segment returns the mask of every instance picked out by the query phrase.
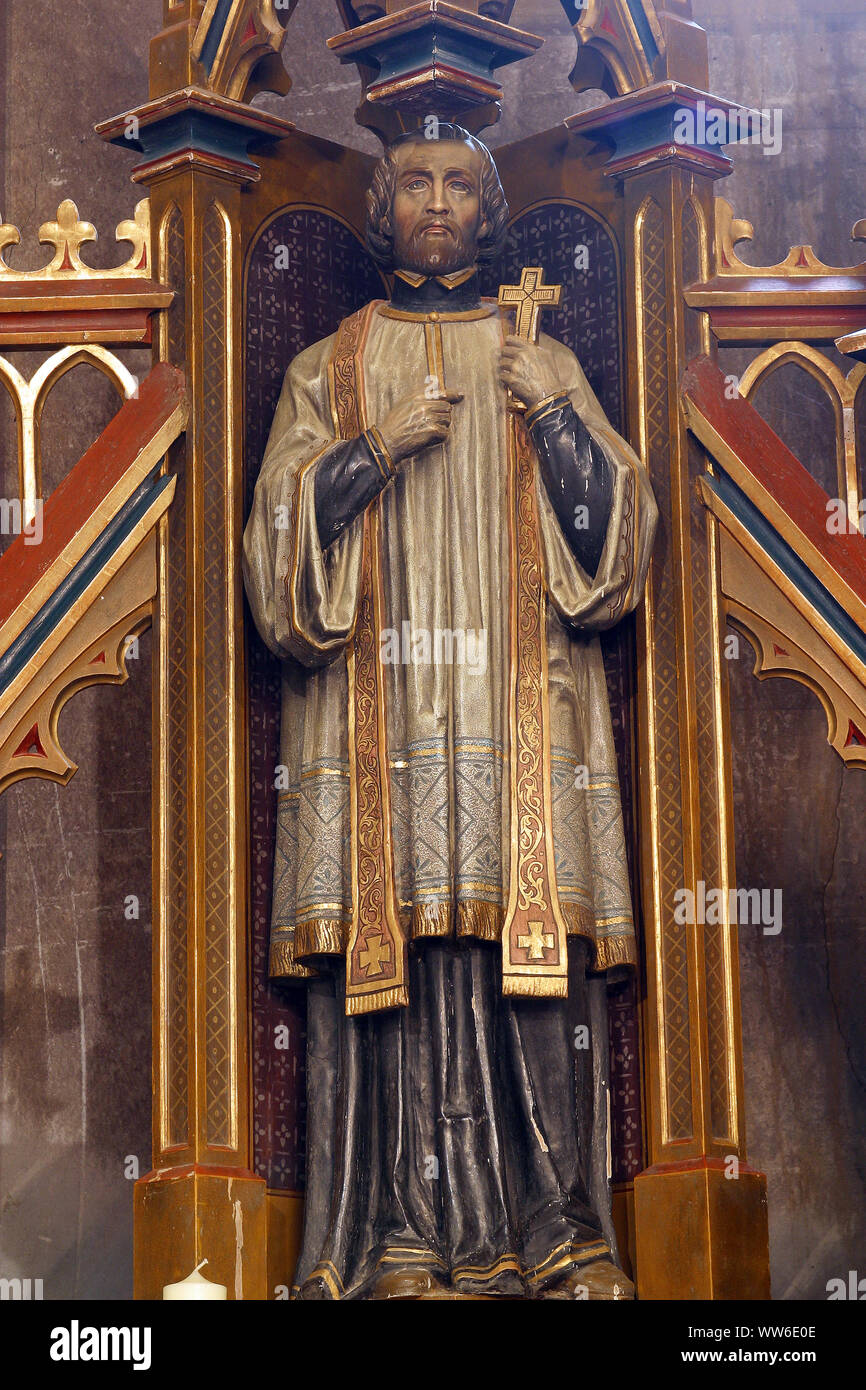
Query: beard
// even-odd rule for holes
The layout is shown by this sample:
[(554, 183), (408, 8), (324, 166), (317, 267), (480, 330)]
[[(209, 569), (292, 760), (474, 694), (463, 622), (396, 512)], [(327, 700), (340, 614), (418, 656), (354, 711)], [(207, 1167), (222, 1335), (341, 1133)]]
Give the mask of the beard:
[(428, 237), (424, 228), (415, 229), (409, 238), (395, 237), (394, 252), (394, 262), (398, 268), (428, 275), (448, 274), (465, 268), (473, 264), (477, 257), (477, 241), (475, 237), (468, 241), (459, 227), (451, 226), (451, 235), (444, 237), (440, 234)]

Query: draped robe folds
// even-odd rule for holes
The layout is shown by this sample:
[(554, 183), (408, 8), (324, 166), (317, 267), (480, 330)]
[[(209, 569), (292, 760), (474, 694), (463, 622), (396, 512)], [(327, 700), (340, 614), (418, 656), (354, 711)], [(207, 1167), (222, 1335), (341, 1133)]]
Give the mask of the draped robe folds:
[[(316, 1228), (309, 1208), (300, 1282), (317, 1273), (331, 1296), (362, 1295), (376, 1269), (400, 1259), (449, 1269), (457, 1286), (513, 1289), (536, 1271), (535, 1282), (608, 1248), (590, 1203), (588, 1171), (567, 1135), (577, 1122), (573, 1096), (591, 1084), (592, 1060), (574, 1056), (565, 1026), (585, 999), (582, 974), (632, 964), (636, 957), (619, 788), (599, 633), (636, 607), (642, 593), (658, 514), (645, 471), (631, 448), (612, 430), (573, 353), (544, 334), (539, 341), (554, 355), (562, 388), (614, 471), (613, 499), (598, 570), (591, 576), (579, 565), (536, 469), (534, 522), (542, 582), (541, 635), (545, 647), (543, 756), (552, 892), (561, 923), (580, 951), (580, 983), (565, 1000), (503, 999), (499, 943), (513, 896), (510, 878), (519, 849), (512, 797), (513, 600), (518, 566), (511, 508), (514, 479), (509, 413), (497, 366), (507, 323), (487, 300), (474, 314), (412, 314), (375, 304), (356, 317), (354, 391), (359, 424), (375, 426), (398, 400), (430, 380), (461, 393), (446, 440), (402, 462), (375, 502), (323, 551), (315, 519), (315, 468), (339, 435), (334, 335), (299, 354), (286, 373), (244, 538), (244, 578), (255, 622), (268, 647), (284, 661), (270, 973), (311, 981), (308, 1074), (311, 1124), (308, 1162)], [(356, 759), (350, 756), (353, 661), (371, 544), (378, 561), (378, 676), (382, 694), (379, 755), (387, 764), (385, 851), (390, 857), (398, 931), (409, 946), (402, 1009), (352, 1020), (345, 959), (357, 903)], [(419, 1200), (417, 1174), (401, 1186), (392, 1167), (387, 1199), (365, 1192), (363, 1218), (357, 1211), (356, 1107), (378, 1105), (379, 1157), (364, 1162), (407, 1162), (399, 1131), (411, 1101), (449, 1113), (448, 1085), (490, 1106), (502, 1066), (514, 1068), (499, 1086), (524, 1088), (525, 1114), (512, 1117), (521, 1137), (509, 1139), (495, 1114), (474, 1163), (499, 1175), (502, 1191), (471, 1192), (473, 1181), (452, 1162), (450, 1219)], [(434, 1035), (446, 1015), (463, 1041), (479, 1050), (466, 1073), (450, 1083)], [(478, 1213), (479, 1234), (453, 1225), (455, 1190), (459, 1186)], [(518, 1171), (532, 1210), (557, 1215), (534, 1223), (510, 1208)], [(540, 1096), (556, 1073), (580, 1064), (582, 1072), (552, 1083), (573, 1093), (546, 1107)], [(420, 1143), (425, 1164), (440, 1133), (432, 1119)]]

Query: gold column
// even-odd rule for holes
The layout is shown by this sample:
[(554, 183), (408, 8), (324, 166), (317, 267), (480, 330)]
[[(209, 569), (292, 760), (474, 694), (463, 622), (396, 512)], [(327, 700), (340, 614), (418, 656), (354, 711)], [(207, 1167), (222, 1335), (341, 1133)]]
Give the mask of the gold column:
[(618, 148), (607, 169), (620, 181), (626, 206), (630, 424), (632, 440), (647, 465), (660, 511), (659, 531), (638, 623), (639, 808), (646, 992), (642, 1015), (649, 1166), (634, 1181), (638, 1296), (647, 1299), (769, 1298), (769, 1262), (765, 1178), (746, 1163), (736, 926), (677, 922), (678, 891), (706, 889), (735, 887), (729, 726), (719, 598), (716, 526), (697, 498), (696, 479), (708, 462), (686, 429), (679, 398), (679, 377), (690, 358), (711, 350), (706, 318), (687, 307), (682, 288), (705, 277), (711, 250), (713, 181), (731, 167), (719, 149), (676, 143), (673, 132), (679, 115), (703, 99), (725, 109), (729, 104), (671, 82), (659, 82), (567, 123), (578, 133), (607, 136)]
[(268, 1296), (265, 1181), (252, 1172), (248, 910), (249, 827), (241, 564), (242, 509), (241, 196), (260, 173), (245, 151), (249, 140), (285, 134), (289, 124), (192, 82), (207, 77), (190, 52), (202, 8), (192, 0), (165, 0), (165, 29), (151, 44), (151, 101), (98, 127), (107, 140), (131, 144), (145, 155), (132, 177), (150, 187), (154, 247), (160, 272), (177, 296), (160, 323), (154, 355), (185, 369), (190, 409), (186, 434), (169, 457), (168, 467), (178, 478), (176, 498), (161, 527), (154, 706), (153, 1169), (135, 1185), (135, 1297), (160, 1298), (163, 1284), (183, 1278), (205, 1257), (207, 1278), (227, 1284), (230, 1298), (261, 1299)]
[(248, 969), (246, 919), (248, 830), (240, 555), (242, 483), (239, 351), (240, 294), (237, 179), (192, 167), (173, 169), (152, 184), (160, 260), (165, 275), (186, 280), (185, 306), (160, 329), (159, 354), (186, 366), (191, 407), (186, 439), (173, 462), (184, 488), (167, 519), (161, 538), (157, 676), (154, 695), (154, 1171), (136, 1186), (136, 1296), (157, 1297), (162, 1284), (187, 1273), (206, 1255), (208, 1277), (225, 1283), (234, 1297), (265, 1298), (265, 1183), (250, 1172)]

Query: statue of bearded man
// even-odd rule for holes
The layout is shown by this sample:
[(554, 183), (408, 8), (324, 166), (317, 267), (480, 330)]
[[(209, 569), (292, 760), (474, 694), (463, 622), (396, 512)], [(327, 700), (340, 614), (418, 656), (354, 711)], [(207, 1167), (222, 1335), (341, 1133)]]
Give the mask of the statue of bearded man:
[(279, 801), (270, 973), (308, 981), (308, 1138), (305, 1228), (294, 1296), (301, 1299), (477, 1296), (614, 1298), (632, 1296), (613, 1247), (599, 1088), (607, 1037), (591, 1007), (593, 982), (635, 963), (634, 937), (614, 747), (598, 636), (639, 604), (658, 516), (644, 468), (608, 423), (573, 353), (552, 338), (518, 339), (496, 304), (479, 295), (477, 268), (502, 248), (508, 208), (488, 149), (459, 127), (440, 124), (435, 140), (406, 134), (380, 160), (368, 195), (370, 251), (394, 279), (391, 300), (371, 303), (293, 361), (286, 373), (244, 538), (244, 577), (255, 622), (267, 645), (284, 661), (281, 754), (290, 785)]

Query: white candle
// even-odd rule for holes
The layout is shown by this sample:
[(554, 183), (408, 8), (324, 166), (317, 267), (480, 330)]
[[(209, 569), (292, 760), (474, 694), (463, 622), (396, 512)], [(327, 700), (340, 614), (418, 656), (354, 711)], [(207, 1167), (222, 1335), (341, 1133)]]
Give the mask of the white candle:
[(227, 1299), (227, 1286), (210, 1281), (198, 1272), (208, 1261), (203, 1258), (187, 1278), (179, 1282), (168, 1284), (163, 1288), (163, 1301), (186, 1300), (211, 1301)]

